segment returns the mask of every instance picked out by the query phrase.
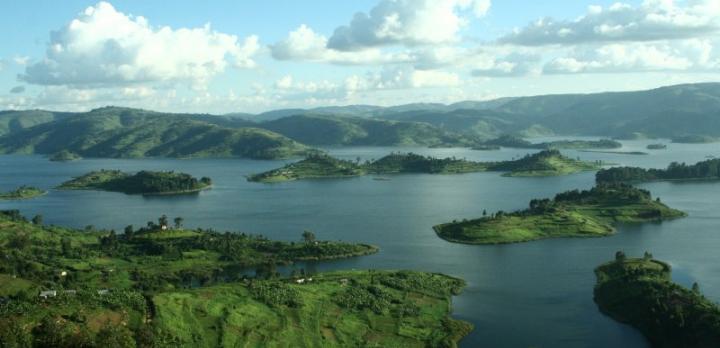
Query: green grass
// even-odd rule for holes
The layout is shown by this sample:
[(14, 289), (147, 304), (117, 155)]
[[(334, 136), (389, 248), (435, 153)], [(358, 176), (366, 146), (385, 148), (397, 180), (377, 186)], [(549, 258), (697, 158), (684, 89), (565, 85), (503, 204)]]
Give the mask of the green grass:
[[(469, 324), (450, 319), (450, 295), (461, 287), (461, 281), (441, 275), (413, 272), (379, 272), (354, 271), (327, 273), (313, 276), (313, 281), (306, 284), (285, 283), (302, 304), (296, 306), (270, 305), (254, 298), (247, 284), (229, 284), (188, 291), (163, 293), (154, 296), (157, 311), (156, 324), (179, 342), (179, 346), (196, 347), (281, 347), (285, 346), (302, 347), (358, 347), (403, 347), (452, 346), (472, 328)], [(352, 289), (363, 289), (372, 285), (397, 304), (391, 302), (377, 312), (363, 307), (350, 309), (338, 302), (338, 296)], [(414, 289), (401, 287), (389, 281), (401, 277), (400, 273), (430, 283), (446, 284), (440, 287), (440, 291), (425, 290), (420, 286)], [(408, 312), (404, 308), (414, 308)]]
[(580, 198), (546, 200), (543, 207), (510, 213), (503, 213), (472, 220), (456, 221), (435, 226), (434, 230), (439, 237), (452, 242), (471, 244), (496, 244), (524, 242), (549, 238), (590, 237), (599, 237), (611, 235), (614, 231), (614, 223), (637, 223), (666, 220), (686, 216), (683, 212), (670, 208), (657, 200), (653, 200), (649, 193), (627, 186), (619, 186), (601, 186), (590, 191), (576, 192), (570, 191), (564, 195), (584, 196)]
[(538, 177), (557, 176), (568, 175), (584, 171), (594, 171), (600, 169), (603, 165), (592, 162), (587, 162), (573, 159), (563, 156), (549, 156), (551, 157), (541, 158), (531, 166), (525, 167), (520, 167), (517, 169), (505, 174), (505, 176), (516, 177)]

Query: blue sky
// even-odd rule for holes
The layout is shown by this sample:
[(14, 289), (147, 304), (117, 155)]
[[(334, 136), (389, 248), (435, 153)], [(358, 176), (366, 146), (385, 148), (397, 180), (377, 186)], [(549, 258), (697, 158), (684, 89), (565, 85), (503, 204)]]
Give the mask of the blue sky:
[(717, 80), (720, 67), (719, 49), (720, 5), (714, 0), (642, 0), (619, 3), (610, 1), (422, 0), (286, 1), (175, 1), (171, 5), (156, 1), (69, 1), (0, 2), (0, 29), (8, 33), (0, 46), (0, 109), (86, 110), (103, 105), (122, 105), (168, 111), (207, 112), (258, 112), (276, 108), (358, 104), (389, 105), (416, 102), (453, 102), (463, 100), (483, 100), (506, 96), (644, 89), (671, 84)]

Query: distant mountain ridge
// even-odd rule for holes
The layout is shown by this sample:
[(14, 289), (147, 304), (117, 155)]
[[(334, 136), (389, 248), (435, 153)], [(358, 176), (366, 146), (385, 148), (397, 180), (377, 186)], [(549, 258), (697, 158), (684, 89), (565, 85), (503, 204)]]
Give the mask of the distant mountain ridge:
[(308, 149), (304, 145), (321, 146), (338, 145), (393, 146), (469, 146), (507, 134), (525, 137), (555, 135), (580, 135), (625, 138), (633, 137), (702, 138), (720, 139), (720, 82), (670, 86), (644, 91), (585, 94), (568, 94), (504, 98), (488, 101), (465, 101), (452, 104), (420, 103), (386, 107), (366, 105), (332, 106), (309, 109), (282, 109), (255, 115), (240, 113), (222, 115), (196, 114), (176, 114), (115, 107), (103, 108), (84, 113), (55, 112), (38, 110), (0, 112), (0, 151), (51, 154), (65, 149), (85, 157), (182, 156), (236, 156), (258, 158), (273, 158), (296, 155)]

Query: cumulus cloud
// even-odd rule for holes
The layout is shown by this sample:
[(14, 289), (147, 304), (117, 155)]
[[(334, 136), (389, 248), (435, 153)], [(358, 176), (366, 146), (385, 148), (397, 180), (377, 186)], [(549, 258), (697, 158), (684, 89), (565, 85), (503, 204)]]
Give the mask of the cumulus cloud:
[(475, 65), (472, 71), (472, 75), (478, 77), (513, 77), (531, 75), (536, 75), (542, 72), (540, 66), (542, 58), (539, 54), (524, 52), (512, 52), (502, 55), (498, 55), (487, 51), (483, 51), (476, 55), (474, 61)]
[(25, 87), (23, 86), (16, 86), (12, 88), (11, 88), (9, 92), (12, 94), (20, 94), (25, 92)]
[(328, 48), (344, 51), (355, 51), (371, 47), (395, 44), (413, 46), (417, 45), (453, 42), (458, 40), (457, 34), (462, 27), (466, 25), (468, 19), (462, 14), (469, 11), (478, 16), (484, 16), (490, 8), (490, 0), (383, 0), (367, 13), (359, 12), (355, 14), (349, 25), (337, 27), (327, 43)]
[(555, 20), (551, 18), (543, 18), (498, 40), (503, 43), (531, 46), (555, 44), (576, 44), (592, 42), (639, 41), (637, 42), (671, 39), (682, 39), (693, 38), (718, 32), (720, 28), (720, 0), (691, 0), (680, 2), (669, 0), (645, 0), (638, 6), (616, 3), (606, 8), (599, 6), (591, 6), (586, 14), (575, 20)]
[(720, 59), (713, 54), (713, 46), (709, 40), (692, 39), (679, 42), (647, 43), (615, 43), (592, 48), (574, 49), (570, 54), (556, 58), (547, 63), (543, 69), (544, 73), (550, 74), (589, 73), (612, 73), (658, 71), (705, 71), (720, 68)]
[(396, 63), (408, 61), (409, 55), (402, 53), (385, 53), (378, 49), (366, 49), (355, 52), (345, 52), (333, 49), (327, 47), (328, 41), (327, 37), (317, 33), (306, 25), (302, 25), (295, 30), (289, 33), (286, 38), (270, 46), (271, 54), (275, 59), (282, 60), (294, 60), (347, 65), (374, 64)]
[(15, 56), (13, 59), (14, 63), (21, 66), (26, 66), (28, 63), (30, 59), (30, 57), (26, 56)]
[(368, 73), (364, 76), (353, 75), (347, 78), (345, 82), (345, 88), (348, 94), (350, 94), (360, 91), (418, 88), (452, 87), (460, 85), (461, 80), (458, 74), (450, 72), (435, 70), (418, 70), (408, 67), (394, 67), (390, 68), (386, 68), (379, 72), (372, 73)]
[(52, 32), (44, 59), (26, 67), (25, 73), (18, 77), (25, 82), (42, 85), (64, 85), (76, 87), (115, 86), (152, 82), (187, 82), (197, 86), (205, 85), (211, 77), (224, 71), (228, 65), (246, 68), (254, 66), (253, 56), (259, 49), (258, 37), (252, 35), (240, 41), (236, 36), (213, 31), (208, 24), (201, 28), (188, 28), (152, 27), (145, 17), (122, 14), (107, 2), (101, 2), (96, 5), (89, 7), (68, 24), (57, 31)]

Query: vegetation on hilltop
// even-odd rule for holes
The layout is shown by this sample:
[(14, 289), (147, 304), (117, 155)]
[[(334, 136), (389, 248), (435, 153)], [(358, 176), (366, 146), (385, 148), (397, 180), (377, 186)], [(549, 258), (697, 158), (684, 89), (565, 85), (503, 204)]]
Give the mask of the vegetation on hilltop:
[(601, 168), (601, 163), (585, 162), (564, 157), (558, 150), (546, 150), (516, 160), (500, 162), (477, 162), (455, 158), (437, 158), (410, 153), (393, 153), (377, 160), (361, 163), (359, 159), (355, 161), (340, 160), (324, 154), (314, 154), (301, 161), (248, 177), (248, 181), (271, 183), (310, 178), (331, 178), (357, 176), (371, 174), (389, 174), (412, 173), (441, 174), (453, 174), (492, 171), (506, 171), (508, 176), (541, 176), (564, 175), (587, 170), (595, 170)]
[(645, 335), (654, 347), (716, 347), (720, 339), (720, 309), (717, 304), (707, 299), (701, 293), (696, 282), (690, 290), (672, 282), (670, 265), (652, 258), (648, 252), (644, 258), (627, 258), (623, 252), (618, 252), (614, 261), (599, 266), (595, 271), (597, 279), (594, 291), (594, 299), (601, 311), (614, 319), (635, 327)]
[(7, 192), (0, 192), (0, 200), (8, 200), (29, 199), (44, 195), (48, 192), (35, 187), (29, 186), (22, 186), (14, 190)]
[(713, 143), (718, 141), (718, 138), (716, 137), (704, 135), (683, 135), (681, 136), (673, 137), (672, 140), (673, 143), (697, 144)]
[(73, 152), (66, 150), (62, 150), (52, 155), (49, 158), (50, 161), (61, 162), (73, 161), (82, 159), (83, 158), (79, 155)]
[(633, 167), (616, 167), (600, 170), (596, 175), (596, 180), (598, 183), (613, 182), (639, 182), (665, 180), (715, 180), (720, 179), (720, 159), (713, 159), (702, 161), (692, 165), (688, 165), (684, 163), (673, 162), (665, 169), (661, 169)]
[(549, 142), (538, 143), (534, 143), (514, 135), (506, 134), (499, 137), (482, 142), (475, 146), (481, 146), (517, 148), (528, 149), (613, 149), (622, 147), (622, 144), (614, 140), (609, 139), (593, 140), (561, 140)]
[(98, 171), (94, 171), (61, 184), (58, 189), (81, 190), (100, 190), (120, 192), (128, 194), (180, 194), (197, 192), (212, 186), (211, 178), (205, 177), (198, 179), (186, 173), (166, 172), (142, 171), (132, 174), (122, 172), (118, 170), (102, 170)]
[(279, 133), (304, 144), (313, 145), (382, 146), (435, 146), (444, 145), (467, 146), (473, 142), (472, 138), (449, 132), (425, 123), (409, 122), (399, 122), (386, 120), (370, 119), (351, 117), (338, 117), (326, 115), (296, 115), (258, 124), (261, 127)]
[(265, 159), (291, 157), (305, 154), (308, 148), (279, 134), (264, 129), (248, 128), (245, 122), (242, 128), (216, 124), (203, 117), (188, 115), (166, 114), (134, 109), (116, 108), (102, 108), (85, 113), (76, 114), (21, 130), (0, 137), (0, 153), (25, 153), (54, 154), (64, 150), (86, 157), (132, 158), (137, 157), (243, 157)]
[[(450, 294), (462, 288), (462, 281), (443, 276), (422, 273), (358, 272), (329, 275), (325, 284), (324, 275), (303, 275), (303, 270), (291, 280), (278, 279), (274, 265), (302, 260), (321, 260), (364, 255), (376, 252), (377, 248), (363, 244), (317, 241), (313, 233), (305, 231), (301, 242), (278, 242), (256, 235), (183, 228), (183, 218), (175, 218), (171, 223), (165, 215), (139, 229), (128, 226), (123, 234), (88, 227), (84, 231), (43, 225), (41, 217), (29, 222), (16, 211), (2, 211), (0, 215), (0, 342), (17, 346), (62, 347), (83, 347), (104, 344), (108, 347), (162, 347), (195, 346), (200, 340), (208, 346), (217, 346), (219, 341), (204, 341), (195, 334), (208, 338), (244, 336), (234, 329), (238, 317), (226, 317), (230, 311), (242, 316), (245, 332), (253, 332), (269, 313), (283, 310), (301, 322), (346, 323), (350, 325), (363, 322), (363, 309), (345, 310), (333, 301), (338, 291), (363, 283), (376, 287), (403, 301), (391, 303), (372, 318), (372, 322), (396, 323), (418, 331), (405, 339), (418, 345), (444, 341), (454, 343), (469, 331), (469, 325), (449, 319)], [(259, 337), (249, 334), (248, 338), (261, 345), (280, 345), (295, 344), (288, 335)], [(204, 305), (186, 312), (176, 305), (184, 298), (190, 297), (200, 293)], [(367, 330), (390, 340), (402, 340), (406, 337), (384, 325)], [(303, 297), (297, 302), (275, 302), (284, 288)], [(341, 339), (351, 342), (363, 341), (365, 331), (343, 331)], [(318, 339), (330, 329), (316, 328), (301, 333), (305, 336), (313, 335)], [(304, 288), (294, 280), (313, 276), (317, 281)], [(268, 329), (294, 332), (292, 328), (265, 323)], [(241, 270), (256, 268), (255, 278), (240, 275)], [(421, 323), (433, 323), (432, 332), (421, 330)], [(324, 307), (336, 309), (327, 312), (305, 311)], [(400, 289), (403, 284), (420, 285), (413, 289)], [(185, 325), (193, 323), (209, 324), (190, 328)], [(202, 288), (191, 291), (182, 290), (190, 286)], [(222, 326), (222, 317), (231, 321)]]
[(493, 244), (523, 242), (548, 238), (575, 237), (597, 237), (610, 235), (614, 232), (613, 223), (659, 221), (686, 216), (683, 212), (668, 207), (658, 199), (654, 200), (648, 191), (623, 184), (606, 184), (596, 186), (589, 190), (580, 191), (575, 190), (557, 194), (554, 199), (535, 199), (530, 202), (528, 209), (510, 213), (501, 211), (472, 220), (455, 221), (435, 226), (434, 229), (440, 238), (453, 242), (472, 244)]

